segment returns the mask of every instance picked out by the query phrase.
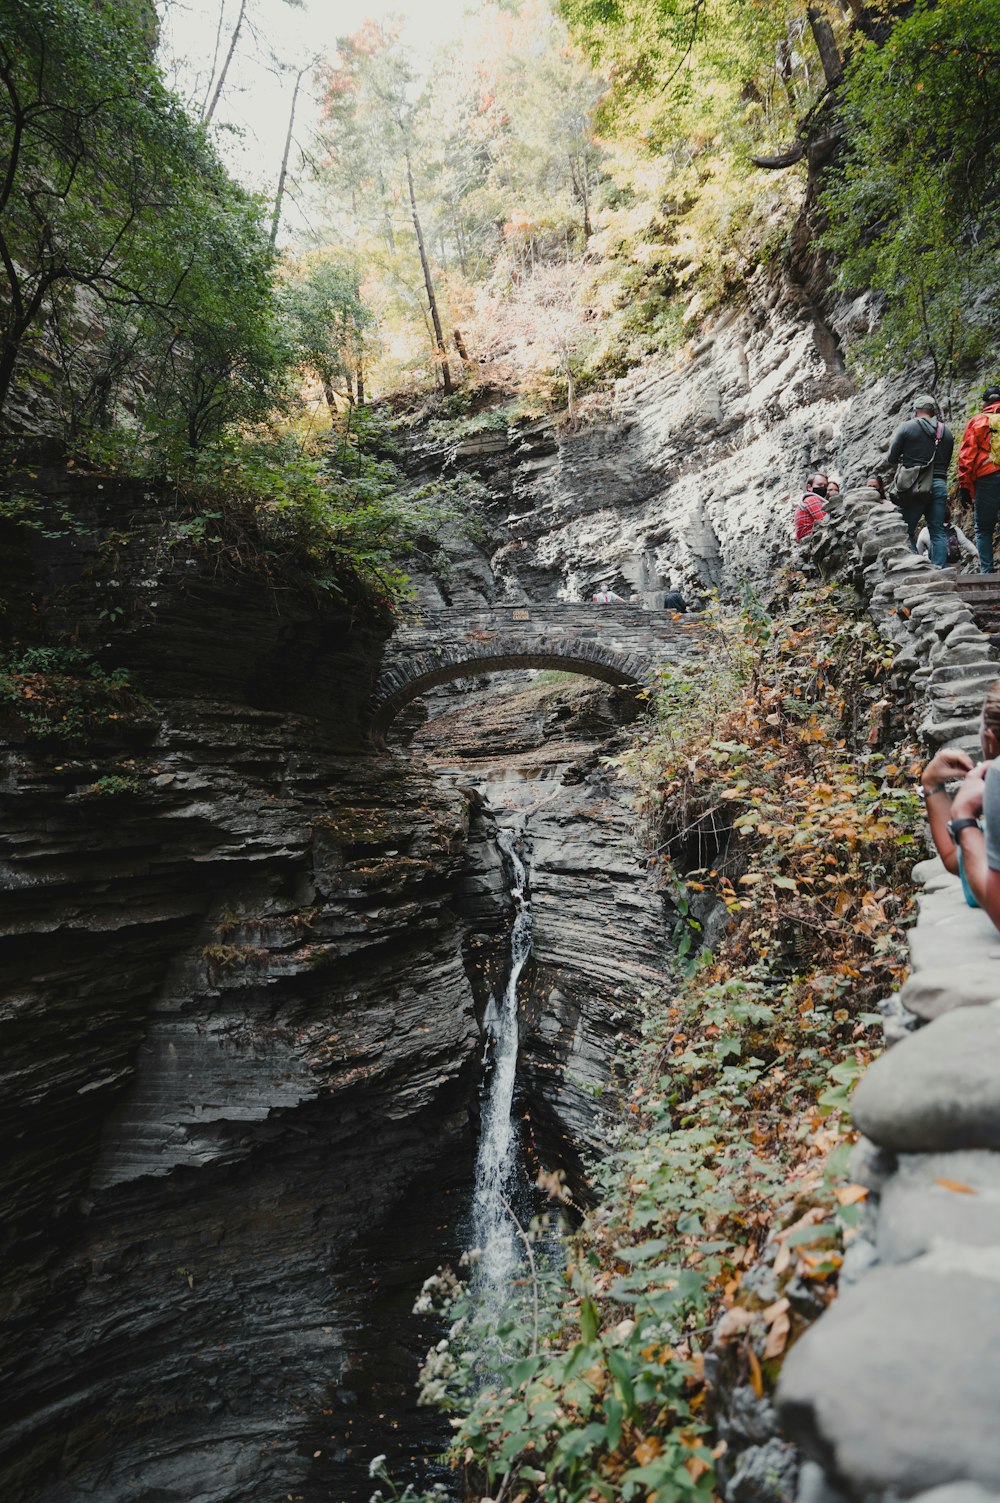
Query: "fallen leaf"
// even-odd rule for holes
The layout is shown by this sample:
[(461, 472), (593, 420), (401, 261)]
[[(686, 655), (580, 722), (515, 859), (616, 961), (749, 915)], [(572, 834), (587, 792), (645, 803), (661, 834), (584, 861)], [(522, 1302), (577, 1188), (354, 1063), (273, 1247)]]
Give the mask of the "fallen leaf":
[(754, 1317), (753, 1313), (740, 1306), (734, 1306), (723, 1315), (716, 1330), (716, 1340), (724, 1341), (746, 1330), (752, 1324)]
[(762, 1372), (759, 1360), (752, 1347), (748, 1344), (747, 1349), (750, 1371), (750, 1382), (757, 1397), (762, 1399), (764, 1392), (764, 1386)]
[(838, 1187), (835, 1193), (837, 1201), (844, 1206), (850, 1205), (865, 1199), (869, 1192), (867, 1188), (859, 1184), (854, 1183)]
[(770, 1325), (790, 1309), (790, 1300), (786, 1297), (782, 1297), (771, 1305), (763, 1310), (762, 1315), (765, 1324)]
[(779, 1314), (772, 1323), (763, 1352), (765, 1359), (773, 1359), (781, 1355), (785, 1348), (790, 1330), (790, 1316), (786, 1311)]
[(973, 1188), (963, 1183), (946, 1178), (936, 1178), (933, 1183), (942, 1187), (955, 1193), (974, 1195), (980, 1193)]

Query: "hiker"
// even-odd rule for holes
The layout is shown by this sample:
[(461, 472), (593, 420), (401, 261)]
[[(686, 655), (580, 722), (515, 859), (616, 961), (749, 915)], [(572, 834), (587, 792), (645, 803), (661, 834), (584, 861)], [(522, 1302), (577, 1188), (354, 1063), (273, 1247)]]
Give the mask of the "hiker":
[(943, 568), (947, 560), (947, 539), (943, 520), (947, 499), (947, 474), (954, 446), (953, 436), (939, 416), (936, 400), (931, 395), (918, 395), (914, 402), (914, 417), (899, 426), (893, 436), (887, 458), (890, 465), (896, 466), (896, 473), (889, 492), (890, 498), (900, 511), (906, 524), (911, 552), (917, 552), (917, 536), (921, 518), (925, 519), (929, 531), (932, 563)]
[(838, 482), (831, 480), (828, 482), (827, 495), (827, 500), (831, 501), (841, 496), (841, 488)]
[(801, 542), (810, 536), (817, 525), (827, 519), (825, 504), (829, 484), (827, 476), (819, 471), (808, 478), (806, 490), (801, 499), (794, 515), (795, 542)]
[[(920, 778), (933, 842), (947, 870), (960, 877), (968, 905), (982, 908), (1000, 930), (1000, 769), (994, 759), (1000, 754), (1000, 679), (989, 685), (981, 714), (979, 736), (984, 760), (975, 766), (967, 754), (955, 748), (942, 748), (925, 767)], [(962, 779), (953, 797), (949, 792), (947, 783)]]
[[(949, 566), (959, 563), (963, 553), (978, 559), (977, 547), (957, 525), (953, 524), (950, 506), (945, 508), (944, 523), (947, 541), (947, 557), (946, 561)], [(925, 557), (930, 557), (930, 530), (925, 526), (917, 537), (917, 552)]]
[(600, 590), (592, 596), (592, 603), (625, 603), (624, 598), (611, 590), (609, 583), (602, 583)]
[(664, 593), (663, 610), (681, 613), (687, 613), (689, 608), (684, 596), (678, 588), (671, 586)]
[(875, 490), (883, 502), (887, 500), (885, 485), (884, 481), (880, 475), (870, 475), (865, 482), (865, 487)]
[(976, 541), (980, 563), (980, 573), (987, 574), (994, 572), (993, 534), (1000, 509), (1000, 385), (990, 385), (982, 393), (983, 410), (971, 418), (967, 424), (959, 450), (958, 479), (960, 499), (973, 502), (974, 509)]

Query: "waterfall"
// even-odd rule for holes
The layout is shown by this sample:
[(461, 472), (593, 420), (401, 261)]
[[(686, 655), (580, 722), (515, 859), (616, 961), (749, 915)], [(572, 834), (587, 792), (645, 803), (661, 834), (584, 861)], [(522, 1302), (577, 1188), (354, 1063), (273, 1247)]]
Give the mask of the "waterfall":
[(505, 858), (516, 912), (511, 937), (510, 969), (499, 1008), (492, 997), (484, 1020), (487, 1033), (486, 1058), (493, 1052), (493, 1067), (484, 1098), (476, 1172), (473, 1222), (476, 1245), (481, 1250), (476, 1284), (481, 1302), (499, 1309), (505, 1301), (507, 1284), (519, 1261), (516, 1229), (508, 1209), (516, 1193), (517, 1129), (512, 1117), (518, 1047), (517, 983), (531, 951), (531, 915), (525, 866), (515, 847), (519, 830), (500, 830), (496, 841)]

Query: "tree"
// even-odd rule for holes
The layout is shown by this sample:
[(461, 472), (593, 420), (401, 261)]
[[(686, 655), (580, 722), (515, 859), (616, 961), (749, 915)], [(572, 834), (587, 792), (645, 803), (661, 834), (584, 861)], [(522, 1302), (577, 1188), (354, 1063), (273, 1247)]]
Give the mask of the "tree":
[[(223, 93), (230, 68), (237, 50), (248, 12), (248, 0), (238, 0), (238, 10), (230, 31), (228, 43), (221, 68), (216, 73), (219, 52), (223, 37), (227, 7), (226, 0), (219, 0), (219, 15), (211, 69), (209, 74), (201, 116), (203, 123), (210, 124)], [(302, 9), (305, 0), (284, 0), (285, 4)]]
[(848, 141), (841, 161), (829, 172), (821, 195), (830, 219), (825, 241), (838, 258), (840, 280), (847, 289), (872, 289), (884, 299), (884, 315), (870, 351), (882, 364), (929, 358), (936, 382), (952, 381), (963, 365), (980, 361), (1000, 335), (995, 292), (1000, 233), (997, 207), (1000, 184), (1000, 146), (994, 124), (1000, 107), (1000, 57), (994, 0), (949, 0), (948, 5), (919, 4), (880, 41), (865, 41), (849, 66), (840, 118)]
[[(189, 428), (203, 438), (213, 420), (245, 407), (236, 370), (251, 366), (276, 325), (267, 297), (272, 260), (256, 203), (228, 178), (207, 138), (165, 86), (151, 55), (151, 8), (141, 0), (45, 0), (0, 0), (0, 411), (17, 381), (28, 380), (50, 330), (60, 330), (63, 364), (73, 359), (66, 332), (81, 322), (95, 327), (86, 355), (94, 366), (93, 344), (101, 345), (101, 325), (116, 329), (107, 372), (93, 366), (89, 407), (106, 417), (108, 396), (128, 365), (141, 372), (140, 385), (159, 387), (169, 367), (177, 376), (215, 369), (220, 389)], [(199, 364), (198, 348), (217, 351), (206, 365)], [(260, 366), (260, 379), (274, 369), (269, 355)], [(233, 349), (241, 334), (247, 342), (241, 355)]]
[(364, 403), (365, 355), (374, 327), (374, 316), (361, 300), (359, 268), (355, 259), (347, 254), (320, 252), (307, 257), (291, 268), (284, 289), (284, 303), (300, 365), (319, 380), (332, 415), (336, 410), (338, 386), (349, 403), (354, 403), (357, 382), (357, 402)]
[(321, 174), (331, 186), (349, 192), (353, 212), (364, 215), (367, 201), (376, 205), (384, 226), (388, 248), (395, 253), (397, 239), (392, 217), (404, 190), (422, 272), (431, 323), (435, 360), (447, 396), (453, 389), (434, 279), (417, 198), (414, 170), (421, 109), (412, 99), (414, 79), (396, 34), (368, 22), (353, 37), (339, 41), (338, 63), (327, 71), (323, 141), (327, 159)]

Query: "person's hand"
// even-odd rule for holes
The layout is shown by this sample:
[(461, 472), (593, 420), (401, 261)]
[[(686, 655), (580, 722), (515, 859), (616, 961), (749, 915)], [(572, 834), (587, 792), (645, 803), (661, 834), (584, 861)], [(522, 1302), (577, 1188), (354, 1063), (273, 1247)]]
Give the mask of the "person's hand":
[(953, 799), (951, 810), (951, 821), (967, 818), (979, 818), (982, 812), (984, 793), (984, 779), (990, 763), (985, 761), (967, 773)]
[(965, 777), (973, 768), (973, 762), (966, 753), (956, 748), (943, 748), (926, 764), (921, 775), (922, 786), (928, 791), (945, 783)]
[(964, 487), (959, 487), (958, 493), (958, 497), (961, 504), (967, 507), (973, 505), (971, 493), (968, 488)]

